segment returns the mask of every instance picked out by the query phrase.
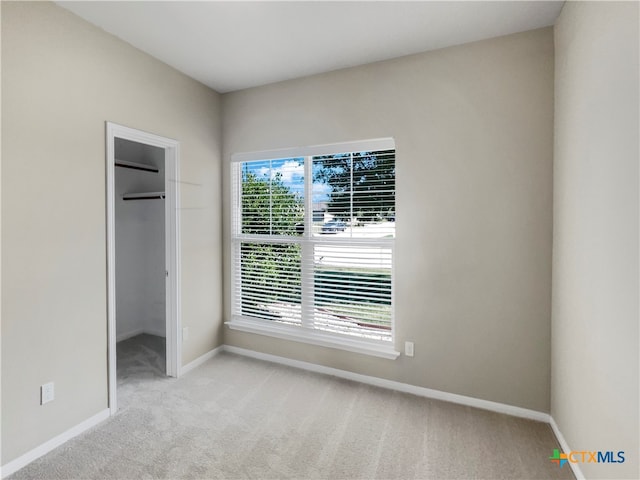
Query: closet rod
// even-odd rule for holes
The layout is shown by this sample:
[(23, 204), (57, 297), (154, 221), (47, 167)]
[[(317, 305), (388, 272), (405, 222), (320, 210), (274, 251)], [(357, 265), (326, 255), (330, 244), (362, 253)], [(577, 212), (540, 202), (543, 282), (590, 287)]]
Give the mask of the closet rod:
[(115, 159), (115, 166), (122, 167), (132, 169), (157, 173), (160, 172), (158, 168), (154, 166), (140, 163), (121, 160)]
[(137, 200), (160, 199), (165, 199), (165, 192), (146, 192), (142, 193), (128, 193), (123, 195), (123, 200), (127, 201), (128, 200)]

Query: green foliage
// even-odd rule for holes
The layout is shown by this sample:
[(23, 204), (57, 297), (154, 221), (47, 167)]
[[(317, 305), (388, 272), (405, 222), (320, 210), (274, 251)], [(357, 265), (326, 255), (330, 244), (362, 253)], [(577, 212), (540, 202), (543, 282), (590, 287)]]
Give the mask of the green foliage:
[(314, 182), (325, 183), (332, 187), (329, 195), (328, 210), (338, 219), (349, 221), (352, 214), (362, 221), (371, 221), (395, 218), (395, 151), (385, 151), (323, 156), (314, 158)]
[[(300, 245), (283, 243), (246, 243), (241, 245), (242, 283), (243, 296), (242, 305), (244, 314), (266, 318), (274, 318), (274, 314), (264, 309), (261, 305), (275, 302), (300, 303), (301, 287)], [(251, 172), (243, 172), (242, 183), (242, 233), (264, 235), (300, 235), (299, 226), (303, 221), (303, 200), (284, 185), (280, 174), (276, 174), (272, 179), (259, 177)]]
[(275, 234), (290, 235), (297, 234), (296, 225), (302, 223), (304, 218), (303, 201), (300, 197), (291, 191), (282, 181), (281, 173), (276, 174), (273, 179), (265, 178), (260, 178), (252, 172), (244, 172), (242, 179), (242, 233), (271, 235)]
[(300, 304), (301, 290), (301, 249), (299, 244), (250, 243), (241, 244), (242, 283), (243, 299), (243, 313), (254, 315), (259, 311), (261, 317), (265, 317), (265, 310), (259, 305), (277, 302)]

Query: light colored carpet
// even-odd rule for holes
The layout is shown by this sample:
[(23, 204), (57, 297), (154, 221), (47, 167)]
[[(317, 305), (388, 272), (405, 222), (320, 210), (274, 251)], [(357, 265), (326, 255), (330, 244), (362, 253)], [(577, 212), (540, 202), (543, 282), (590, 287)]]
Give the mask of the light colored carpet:
[(149, 386), (156, 382), (167, 382), (172, 380), (166, 376), (166, 341), (164, 337), (142, 334), (117, 343), (117, 372), (118, 404), (121, 411), (136, 401), (136, 392)]
[(123, 358), (119, 391), (120, 411), (116, 416), (64, 445), (12, 475), (10, 479), (249, 479), (572, 479), (571, 469), (551, 464), (549, 457), (558, 446), (548, 425), (471, 408), (423, 398), (224, 353), (179, 379), (162, 378), (163, 358), (153, 348), (154, 339), (142, 338), (138, 347), (130, 341), (131, 352)]

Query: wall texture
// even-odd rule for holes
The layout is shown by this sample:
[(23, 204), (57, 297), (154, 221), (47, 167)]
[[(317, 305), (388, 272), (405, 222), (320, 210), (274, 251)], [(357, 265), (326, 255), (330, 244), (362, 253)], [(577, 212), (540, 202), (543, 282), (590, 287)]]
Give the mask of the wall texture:
[[(2, 2), (2, 457), (3, 465), (107, 407), (105, 185), (105, 120), (175, 138), (181, 142), (182, 321), (191, 334), (183, 349), (183, 365), (212, 349), (222, 342), (221, 311), (220, 111), (218, 94), (50, 2)], [(49, 381), (55, 382), (56, 401), (40, 407), (38, 386)]]
[(639, 11), (637, 2), (567, 2), (555, 26), (556, 61), (555, 102), (553, 286), (552, 379), (552, 414), (572, 450), (626, 450), (626, 461), (622, 464), (580, 464), (586, 478), (639, 478), (639, 399), (638, 258), (639, 198), (638, 192), (639, 158)]
[[(549, 412), (552, 210), (553, 81), (553, 30), (547, 28), (223, 95), (224, 178), (230, 178), (228, 163), (233, 153), (393, 136), (397, 147), (397, 214), (396, 301), (397, 349), (407, 340), (415, 342), (415, 357), (387, 360), (236, 331), (225, 331), (225, 343), (254, 350), (450, 392), (542, 411)], [(229, 234), (229, 191), (227, 183), (224, 196), (225, 240)], [(225, 296), (230, 295), (230, 264), (225, 262)], [(224, 317), (230, 318), (228, 301)]]

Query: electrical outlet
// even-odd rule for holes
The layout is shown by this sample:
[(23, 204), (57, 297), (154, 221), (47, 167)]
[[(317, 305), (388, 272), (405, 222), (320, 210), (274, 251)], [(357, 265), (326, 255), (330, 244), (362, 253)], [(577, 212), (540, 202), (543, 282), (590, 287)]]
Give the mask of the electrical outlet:
[(189, 337), (189, 327), (183, 327), (182, 332), (182, 341), (185, 342)]
[(405, 344), (405, 355), (409, 357), (413, 357), (414, 355), (414, 343), (412, 342), (406, 341)]
[(54, 385), (53, 381), (45, 384), (44, 383), (41, 387), (41, 405), (43, 405), (54, 400)]

